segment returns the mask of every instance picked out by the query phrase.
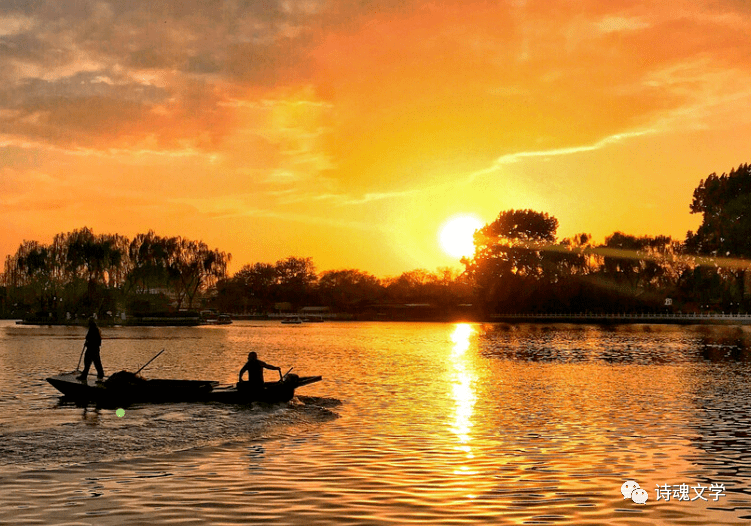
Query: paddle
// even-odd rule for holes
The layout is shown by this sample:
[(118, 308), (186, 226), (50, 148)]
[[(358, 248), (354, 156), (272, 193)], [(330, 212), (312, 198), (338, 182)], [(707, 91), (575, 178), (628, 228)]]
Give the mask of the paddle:
[(166, 350), (164, 349), (162, 349), (159, 353), (150, 360), (137, 371), (136, 372), (135, 374), (137, 375), (139, 373), (147, 366), (153, 361)]
[(81, 359), (83, 358), (84, 352), (86, 348), (86, 342), (84, 342), (81, 354), (79, 358), (79, 361), (77, 366), (75, 372), (79, 372), (80, 371), (80, 367)]

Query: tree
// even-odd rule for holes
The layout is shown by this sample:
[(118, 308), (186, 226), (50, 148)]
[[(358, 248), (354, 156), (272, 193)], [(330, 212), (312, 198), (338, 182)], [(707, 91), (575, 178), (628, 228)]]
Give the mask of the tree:
[(259, 300), (264, 307), (269, 308), (278, 296), (277, 271), (274, 265), (266, 263), (255, 263), (255, 264), (243, 266), (235, 275), (233, 279), (243, 286), (243, 295), (248, 297), (248, 303), (251, 304)]
[(147, 234), (139, 234), (129, 243), (128, 250), (131, 268), (127, 281), (127, 288), (141, 294), (147, 293), (153, 289), (167, 287), (171, 281), (170, 266), (175, 257), (177, 246), (176, 238), (164, 238), (156, 235), (151, 229)]
[(285, 259), (277, 261), (275, 265), (279, 295), (279, 300), (299, 305), (310, 302), (313, 298), (314, 294), (314, 290), (317, 280), (317, 276), (314, 265), (311, 258), (303, 258), (289, 257)]
[(110, 274), (117, 271), (123, 263), (126, 255), (123, 250), (122, 238), (118, 236), (111, 236), (105, 235), (95, 236), (89, 228), (84, 227), (80, 230), (75, 230), (67, 236), (67, 265), (70, 272), (87, 280), (90, 284), (99, 283), (107, 283), (110, 278)]
[(505, 309), (514, 310), (527, 308), (530, 295), (536, 287), (536, 283), (544, 278), (545, 247), (555, 242), (558, 223), (557, 219), (547, 214), (528, 210), (508, 210), (500, 213), (497, 219), (476, 232), (474, 237), (475, 245), (475, 253), (471, 259), (463, 258), (466, 271), (476, 284), (479, 299), (486, 309)]
[(744, 164), (727, 174), (723, 173), (719, 178), (715, 173), (702, 180), (694, 192), (690, 209), (693, 214), (702, 213), (702, 223), (695, 233), (688, 231), (685, 247), (692, 253), (722, 257), (751, 257), (751, 166)]
[(365, 272), (353, 269), (325, 271), (318, 280), (318, 288), (321, 301), (326, 305), (338, 311), (347, 312), (360, 308), (379, 299), (382, 293), (382, 287), (379, 279)]
[[(719, 177), (713, 172), (694, 189), (693, 200), (690, 206), (691, 213), (702, 214), (702, 223), (695, 233), (688, 231), (685, 246), (688, 253), (723, 258), (751, 258), (751, 165), (743, 164), (728, 174), (724, 173)], [(703, 278), (703, 282), (713, 283), (713, 290), (709, 295), (715, 298), (723, 297), (748, 303), (745, 286), (747, 271), (742, 264), (731, 267), (722, 267), (706, 266), (698, 272), (705, 274), (717, 274), (719, 281)]]
[(475, 235), (475, 242), (476, 248), (475, 257), (495, 259), (506, 270), (514, 275), (527, 277), (538, 278), (542, 277), (542, 265), (543, 253), (540, 245), (555, 243), (558, 220), (545, 213), (541, 213), (530, 210), (510, 210), (499, 214), (498, 218), (493, 222), (480, 229)]
[(187, 298), (188, 302), (188, 309), (192, 308), (196, 294), (216, 284), (217, 280), (226, 277), (227, 265), (232, 256), (217, 249), (212, 250), (204, 243), (200, 241), (192, 241), (177, 237), (175, 256), (170, 266), (175, 270), (172, 275), (178, 276), (174, 284), (177, 292), (178, 300), (178, 309), (181, 305), (183, 300)]

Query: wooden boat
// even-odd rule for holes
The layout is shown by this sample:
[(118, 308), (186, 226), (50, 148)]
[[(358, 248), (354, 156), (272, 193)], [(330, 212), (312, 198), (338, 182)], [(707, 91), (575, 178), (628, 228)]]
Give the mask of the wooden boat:
[(323, 380), (321, 376), (310, 376), (302, 377), (289, 373), (277, 382), (266, 382), (261, 390), (250, 390), (246, 381), (233, 386), (217, 387), (220, 382), (196, 380), (146, 379), (126, 371), (119, 372), (102, 381), (93, 381), (85, 382), (77, 378), (80, 373), (76, 371), (47, 378), (48, 382), (62, 393), (68, 400), (87, 403), (91, 402), (106, 407), (122, 407), (135, 403), (215, 402), (238, 404), (257, 402), (273, 403), (288, 402), (294, 397), (296, 388)]
[(281, 380), (274, 382), (265, 382), (263, 388), (259, 390), (254, 390), (249, 387), (249, 382), (240, 382), (234, 386), (214, 388), (207, 396), (208, 401), (237, 404), (245, 404), (255, 402), (273, 403), (288, 402), (294, 397), (296, 388), (323, 380), (321, 376), (307, 376), (301, 377), (295, 374), (287, 374)]
[(299, 317), (288, 317), (281, 321), (282, 324), (302, 324), (303, 322), (301, 318)]
[(122, 371), (111, 376), (101, 381), (94, 381), (92, 377), (87, 383), (78, 378), (79, 371), (65, 373), (47, 378), (48, 382), (62, 393), (68, 399), (79, 402), (92, 402), (105, 406), (126, 406), (133, 403), (157, 403), (202, 401), (219, 382), (196, 380), (145, 379), (133, 373)]

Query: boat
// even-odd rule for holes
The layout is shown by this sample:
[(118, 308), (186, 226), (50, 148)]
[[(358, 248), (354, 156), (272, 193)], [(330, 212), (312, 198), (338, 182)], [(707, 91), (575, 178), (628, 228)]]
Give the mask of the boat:
[(255, 402), (273, 403), (288, 402), (293, 398), (297, 388), (321, 381), (322, 376), (305, 376), (301, 377), (295, 374), (287, 374), (281, 380), (273, 382), (265, 382), (262, 390), (253, 390), (249, 388), (249, 382), (240, 382), (232, 386), (219, 387), (212, 390), (207, 397), (207, 401), (236, 404), (245, 404)]
[(135, 403), (217, 402), (234, 404), (251, 403), (255, 401), (268, 403), (289, 402), (294, 396), (296, 388), (323, 380), (321, 376), (312, 376), (300, 377), (294, 374), (288, 374), (276, 382), (266, 382), (263, 389), (252, 391), (246, 387), (248, 382), (241, 382), (233, 386), (218, 387), (220, 382), (199, 380), (146, 379), (127, 371), (122, 371), (100, 381), (90, 382), (79, 379), (79, 370), (46, 378), (48, 382), (64, 395), (64, 399), (75, 402), (92, 403), (105, 407), (123, 407)]
[(215, 312), (210, 310), (206, 310), (200, 312), (201, 325), (228, 325), (233, 323), (231, 315), (225, 314), (218, 314)]
[(281, 321), (282, 324), (302, 324), (303, 322), (301, 318), (299, 317), (288, 317)]
[(71, 401), (86, 402), (94, 402), (100, 405), (126, 406), (135, 403), (151, 403), (190, 402), (203, 400), (219, 382), (212, 381), (196, 380), (146, 379), (127, 371), (120, 371), (107, 378), (92, 382), (79, 380), (80, 371), (68, 372), (47, 378), (47, 381)]

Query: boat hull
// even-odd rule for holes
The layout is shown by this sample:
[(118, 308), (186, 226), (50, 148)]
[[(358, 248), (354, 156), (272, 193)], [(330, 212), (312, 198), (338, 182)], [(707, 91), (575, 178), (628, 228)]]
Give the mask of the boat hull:
[(218, 382), (197, 380), (141, 379), (136, 382), (119, 383), (112, 385), (106, 381), (93, 381), (93, 378), (86, 382), (78, 379), (76, 372), (51, 376), (46, 380), (67, 398), (73, 401), (86, 402), (92, 402), (102, 405), (112, 405), (123, 406), (135, 403), (160, 403), (202, 401)]
[(293, 374), (278, 382), (267, 382), (262, 390), (249, 390), (244, 382), (231, 387), (217, 388), (218, 382), (197, 380), (139, 379), (133, 380), (127, 375), (125, 381), (93, 381), (93, 377), (87, 382), (79, 380), (77, 371), (50, 377), (46, 380), (72, 402), (93, 403), (106, 407), (121, 407), (136, 403), (214, 402), (236, 404), (245, 404), (255, 402), (273, 403), (288, 402), (294, 397), (295, 389), (302, 386), (321, 381), (321, 376), (300, 377)]
[(280, 403), (290, 401), (294, 396), (296, 389), (305, 385), (317, 382), (322, 380), (322, 376), (315, 376), (299, 377), (295, 375), (291, 375), (284, 380), (276, 382), (266, 382), (263, 389), (257, 390), (251, 390), (246, 387), (247, 382), (241, 382), (232, 387), (218, 388), (213, 389), (208, 395), (208, 401), (223, 403), (238, 404), (246, 404), (255, 402), (270, 403)]

